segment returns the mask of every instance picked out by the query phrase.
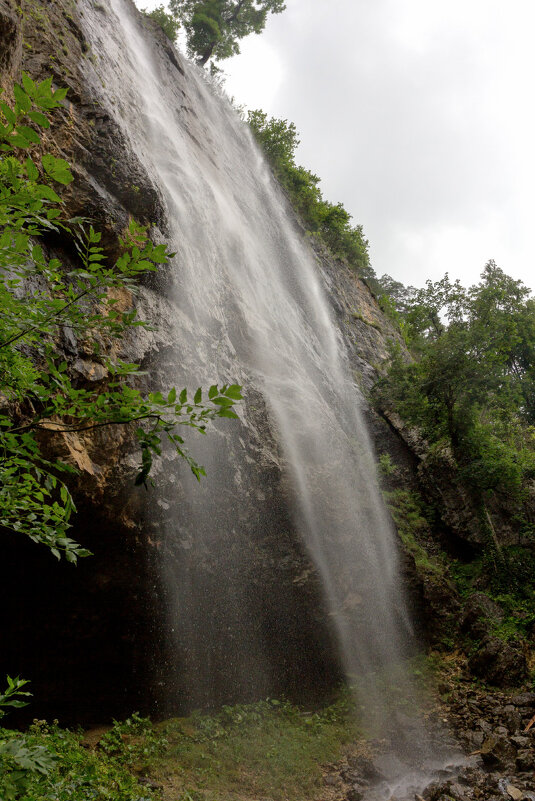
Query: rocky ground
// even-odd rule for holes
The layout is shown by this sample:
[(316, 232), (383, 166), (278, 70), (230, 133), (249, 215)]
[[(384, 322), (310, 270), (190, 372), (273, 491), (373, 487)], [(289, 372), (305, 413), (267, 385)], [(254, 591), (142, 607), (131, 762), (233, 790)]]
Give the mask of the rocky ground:
[(455, 655), (441, 670), (437, 696), (425, 715), (425, 725), (430, 753), (436, 750), (445, 752), (442, 766), (434, 771), (429, 758), (423, 760), (412, 776), (410, 769), (404, 781), (396, 783), (391, 777), (397, 768), (402, 768), (397, 759), (385, 756), (395, 739), (391, 743), (370, 742), (370, 751), (350, 753), (338, 764), (329, 766), (324, 778), (326, 798), (347, 801), (465, 801), (535, 801), (535, 692), (526, 690), (504, 691), (487, 687), (466, 677), (465, 672), (466, 661)]

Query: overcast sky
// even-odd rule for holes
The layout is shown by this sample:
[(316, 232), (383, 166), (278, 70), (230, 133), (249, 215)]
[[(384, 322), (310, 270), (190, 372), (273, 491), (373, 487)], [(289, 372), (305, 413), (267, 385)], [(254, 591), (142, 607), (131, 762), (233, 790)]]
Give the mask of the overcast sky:
[(319, 175), (326, 199), (343, 203), (369, 239), (372, 262), (378, 275), (387, 272), (405, 283), (422, 285), (427, 278), (438, 279), (447, 271), (467, 284), (476, 281), (487, 259), (494, 258), (505, 271), (535, 288), (534, 251), (531, 234), (535, 224), (535, 115), (534, 110), (535, 45), (535, 2), (529, 0), (352, 0), (287, 0), (287, 11), (270, 18), (264, 33), (241, 42), (242, 55), (221, 64), (228, 76), (226, 86), (237, 102), (295, 122), (301, 139), (296, 161)]

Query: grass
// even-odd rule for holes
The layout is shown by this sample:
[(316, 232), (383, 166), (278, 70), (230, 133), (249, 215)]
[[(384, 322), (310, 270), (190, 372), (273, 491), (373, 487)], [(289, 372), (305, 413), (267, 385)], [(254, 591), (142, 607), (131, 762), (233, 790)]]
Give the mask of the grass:
[[(339, 760), (359, 739), (350, 692), (343, 691), (336, 702), (328, 708), (312, 712), (300, 709), (286, 702), (271, 700), (249, 705), (225, 707), (216, 715), (208, 716), (199, 714), (155, 724), (136, 714), (124, 722), (117, 722), (106, 731), (74, 732), (38, 720), (26, 733), (0, 728), (0, 798), (4, 801), (149, 801), (237, 801), (317, 799), (324, 794), (322, 765)], [(11, 743), (5, 754), (1, 751), (4, 743)]]
[(164, 798), (188, 800), (187, 794), (195, 801), (235, 801), (246, 798), (292, 799), (315, 798), (322, 789), (322, 765), (340, 759), (344, 746), (356, 740), (358, 736), (348, 695), (343, 694), (337, 704), (319, 712), (305, 712), (285, 702), (268, 701), (246, 706), (224, 707), (221, 713), (213, 717), (194, 717), (169, 721), (161, 729), (170, 744), (157, 765), (156, 776), (166, 780), (171, 789)]

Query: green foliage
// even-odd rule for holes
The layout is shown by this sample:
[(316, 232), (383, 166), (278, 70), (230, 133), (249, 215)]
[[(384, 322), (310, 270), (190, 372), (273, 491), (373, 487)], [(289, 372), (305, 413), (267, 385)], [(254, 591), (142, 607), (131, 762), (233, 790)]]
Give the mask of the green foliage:
[(163, 5), (160, 5), (150, 11), (146, 9), (141, 9), (144, 16), (153, 20), (159, 25), (171, 42), (175, 43), (180, 27), (180, 23), (174, 15), (167, 11)]
[(98, 747), (101, 752), (130, 768), (135, 768), (137, 772), (143, 772), (155, 758), (163, 753), (167, 744), (166, 738), (158, 731), (154, 727), (149, 719), (135, 713), (124, 722), (115, 721), (113, 726), (99, 741)]
[(5, 711), (5, 707), (14, 708), (20, 708), (26, 706), (28, 702), (21, 699), (31, 696), (31, 692), (21, 689), (28, 684), (28, 680), (21, 679), (20, 677), (12, 678), (7, 675), (7, 689), (2, 693), (0, 693), (0, 719), (9, 713)]
[(264, 29), (268, 14), (273, 13), (281, 13), (285, 8), (284, 0), (170, 0), (169, 7), (171, 12), (183, 26), (187, 37), (188, 54), (203, 66), (211, 59), (221, 60), (239, 53), (239, 40), (252, 33), (260, 34)]
[(321, 765), (339, 759), (344, 745), (355, 742), (357, 735), (354, 707), (349, 692), (343, 692), (336, 703), (324, 710), (305, 712), (287, 702), (274, 700), (225, 708), (218, 714), (210, 717), (196, 715), (164, 724), (163, 731), (169, 742), (168, 750), (159, 764), (163, 775), (174, 774), (172, 781), (177, 798), (213, 799), (260, 798), (298, 800), (321, 791)]
[(502, 560), (496, 561), (488, 550), (470, 562), (452, 561), (450, 571), (460, 595), (466, 598), (476, 591), (483, 591), (500, 606), (503, 612), (503, 619), (494, 621), (491, 630), (494, 635), (506, 641), (532, 637), (535, 630), (535, 555), (531, 549), (519, 546), (502, 547)]
[(322, 765), (340, 758), (343, 749), (358, 739), (353, 698), (345, 689), (331, 706), (317, 711), (304, 711), (284, 701), (269, 700), (249, 705), (227, 706), (214, 716), (193, 715), (155, 726), (137, 714), (122, 722), (116, 722), (92, 747), (81, 732), (73, 732), (36, 720), (27, 733), (0, 729), (0, 799), (31, 801), (148, 801), (162, 797), (139, 782), (139, 777), (162, 778), (169, 797), (201, 801), (205, 799), (270, 798), (291, 801), (314, 795), (322, 788)]
[[(21, 798), (26, 798), (32, 778), (36, 774), (47, 775), (55, 765), (55, 756), (45, 747), (41, 745), (28, 745), (24, 737), (12, 738), (2, 736), (2, 729), (0, 729), (0, 784), (1, 798), (10, 801)], [(5, 707), (20, 708), (27, 705), (27, 701), (21, 699), (32, 694), (22, 689), (29, 682), (18, 677), (13, 679), (8, 675), (7, 680), (8, 685), (4, 693), (0, 693), (0, 718), (6, 715)]]
[(362, 225), (351, 226), (351, 216), (344, 208), (342, 204), (333, 204), (323, 199), (319, 186), (320, 179), (308, 170), (295, 164), (295, 151), (299, 143), (297, 131), (294, 124), (287, 121), (268, 117), (266, 113), (259, 110), (248, 111), (247, 120), (255, 137), (271, 164), (278, 179), (287, 192), (294, 208), (308, 231), (318, 237), (335, 256), (344, 260), (363, 277), (372, 283), (376, 281), (374, 272), (370, 264), (368, 252), (368, 243), (363, 234)]
[[(140, 784), (137, 777), (121, 760), (82, 746), (82, 735), (37, 720), (25, 735), (19, 732), (0, 729), (0, 798), (10, 801), (82, 801), (149, 801), (160, 796)], [(8, 742), (8, 748), (2, 749), (3, 742)]]
[(392, 460), (390, 454), (385, 452), (385, 453), (380, 454), (378, 463), (380, 475), (387, 477), (395, 474), (397, 469), (396, 464)]
[(386, 308), (390, 308), (392, 316), (396, 315), (399, 319), (406, 314), (411, 304), (413, 297), (417, 291), (413, 286), (406, 287), (400, 282), (394, 279), (389, 274), (383, 274), (378, 280), (380, 287), (378, 294), (380, 304)]
[(470, 486), (483, 505), (489, 493), (497, 492), (518, 502), (522, 500), (526, 484), (535, 474), (534, 403), (533, 389), (535, 378), (535, 303), (522, 283), (509, 277), (491, 261), (485, 266), (480, 283), (466, 290), (457, 282), (451, 283), (447, 277), (436, 283), (428, 282), (426, 288), (412, 293), (412, 299), (406, 300), (404, 319), (415, 359), (409, 362), (398, 347), (392, 347), (389, 375), (376, 387), (380, 404), (395, 408), (406, 421), (420, 427), (431, 444), (437, 447), (449, 446), (457, 462), (462, 480)]
[[(187, 452), (180, 431), (183, 425), (205, 434), (207, 423), (219, 417), (235, 418), (234, 403), (242, 398), (238, 385), (212, 386), (204, 399), (201, 388), (190, 399), (187, 390), (151, 393), (146, 399), (130, 382), (141, 373), (138, 366), (107, 355), (112, 345), (134, 326), (145, 325), (132, 310), (118, 310), (117, 291), (134, 295), (139, 277), (167, 261), (166, 246), (152, 244), (145, 231), (132, 220), (118, 260), (108, 265), (98, 234), (85, 220), (63, 220), (61, 203), (53, 185), (71, 183), (72, 176), (67, 162), (45, 153), (38, 159), (33, 149), (39, 142), (38, 129), (49, 127), (47, 112), (61, 104), (67, 90), (53, 90), (50, 78), (37, 85), (25, 74), (22, 86), (14, 85), (15, 106), (0, 103), (0, 306), (0, 525), (48, 546), (58, 559), (62, 552), (71, 563), (89, 553), (66, 535), (75, 507), (65, 479), (74, 468), (46, 455), (43, 449), (52, 434), (75, 434), (103, 427), (136, 423), (142, 458), (137, 483), (146, 484), (154, 455), (161, 452), (162, 437), (167, 439), (199, 479), (205, 472)], [(67, 332), (101, 369), (106, 379), (86, 386), (68, 365), (59, 343)], [(59, 232), (73, 241), (79, 264), (67, 270), (56, 258), (48, 258), (44, 235)]]
[(418, 572), (423, 575), (429, 574), (444, 575), (444, 566), (438, 558), (429, 556), (424, 544), (431, 540), (430, 522), (429, 521), (430, 513), (421, 500), (416, 494), (406, 490), (399, 489), (383, 493), (388, 507), (394, 520), (400, 538), (406, 551), (413, 556)]

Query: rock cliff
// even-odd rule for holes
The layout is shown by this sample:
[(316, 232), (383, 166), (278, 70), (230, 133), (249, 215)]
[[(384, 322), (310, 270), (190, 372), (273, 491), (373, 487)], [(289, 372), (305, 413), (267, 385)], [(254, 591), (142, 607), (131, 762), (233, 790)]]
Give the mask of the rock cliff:
[[(104, 429), (96, 435), (69, 435), (49, 440), (47, 447), (80, 468), (74, 488), (79, 509), (73, 536), (96, 553), (74, 570), (12, 535), (5, 535), (2, 581), (11, 605), (2, 609), (5, 642), (0, 669), (33, 677), (35, 696), (42, 699), (31, 715), (68, 713), (71, 718), (87, 721), (127, 713), (134, 708), (164, 712), (181, 708), (179, 699), (166, 708), (163, 697), (180, 699), (196, 662), (177, 664), (171, 645), (169, 608), (174, 600), (160, 579), (162, 551), (179, 562), (200, 564), (210, 628), (203, 634), (221, 668), (219, 686), (211, 688), (211, 702), (229, 702), (277, 692), (305, 702), (326, 695), (343, 674), (316, 571), (297, 536), (279, 452), (262, 398), (251, 391), (240, 424), (240, 442), (251, 470), (246, 474), (236, 470), (232, 492), (222, 504), (218, 518), (229, 522), (219, 552), (207, 552), (189, 532), (173, 544), (165, 538), (166, 519), (175, 519), (189, 503), (187, 481), (177, 483), (165, 459), (156, 468), (158, 508), (154, 514), (155, 495), (133, 486), (138, 455), (129, 429)], [(122, 129), (106, 88), (106, 77), (84, 31), (108, 11), (104, 4), (67, 0), (0, 0), (0, 82), (8, 94), (23, 70), (39, 81), (52, 74), (57, 84), (69, 87), (65, 108), (57, 111), (45, 148), (70, 161), (76, 179), (63, 196), (67, 216), (90, 216), (103, 233), (106, 250), (112, 256), (130, 217), (154, 227), (157, 236), (166, 236), (166, 217), (161, 195)], [(421, 487), (429, 477), (425, 452), (395, 417), (377, 414), (365, 400), (388, 354), (388, 341), (399, 336), (365, 284), (346, 267), (318, 249), (317, 260), (347, 352), (377, 451), (390, 454), (403, 473), (404, 485)], [(164, 269), (157, 278), (144, 282), (135, 298), (126, 293), (118, 299), (125, 309), (135, 303), (141, 317), (151, 321), (154, 330), (135, 329), (121, 345), (123, 357), (150, 369), (144, 389), (164, 387), (171, 360), (192, 358), (174, 340), (169, 321), (176, 312), (165, 290), (172, 277)], [(223, 565), (230, 588), (236, 581), (247, 587), (247, 601), (256, 629), (245, 634), (267, 643), (262, 672), (249, 652), (240, 652), (239, 621), (231, 591), (216, 610), (209, 605)], [(182, 97), (183, 124), (191, 138), (199, 137), (195, 99), (185, 77), (182, 59), (155, 23), (143, 21), (161, 57), (168, 60)], [(106, 381), (106, 370), (65, 330), (62, 344), (73, 375), (80, 384)], [(433, 595), (435, 607), (443, 607), (444, 595), (415, 577), (414, 560), (407, 554), (404, 573), (413, 586), (413, 602), (422, 609)], [(444, 502), (443, 530), (466, 532), (468, 520), (459, 518), (457, 498)], [(46, 247), (67, 266), (75, 257), (71, 243), (51, 237)], [(252, 535), (237, 540), (232, 536), (237, 496), (248, 499), (238, 525)], [(218, 640), (218, 631), (235, 624), (235, 653)], [(250, 677), (237, 694), (237, 662)], [(223, 449), (236, 447), (223, 428), (218, 434)], [(235, 379), (247, 385), (245, 372)], [(196, 609), (188, 609), (194, 624)], [(207, 702), (201, 693), (197, 706)]]

